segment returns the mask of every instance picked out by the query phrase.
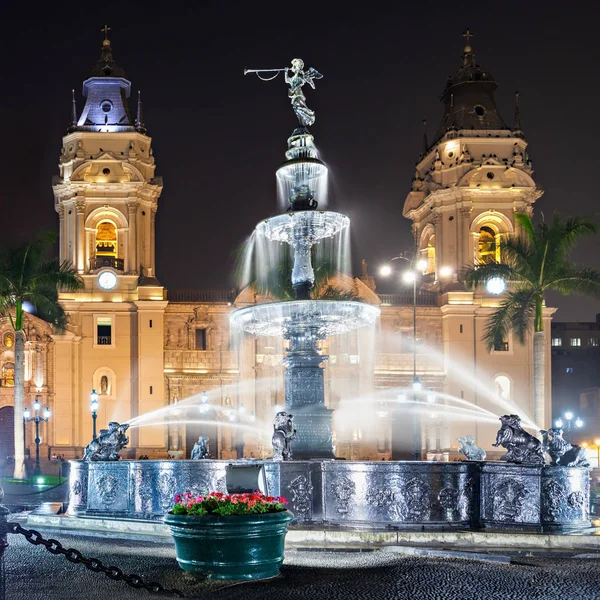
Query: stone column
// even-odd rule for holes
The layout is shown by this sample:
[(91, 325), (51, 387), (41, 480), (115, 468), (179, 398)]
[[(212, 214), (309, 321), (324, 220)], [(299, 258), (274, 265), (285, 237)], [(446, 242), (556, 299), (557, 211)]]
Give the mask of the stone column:
[(66, 240), (65, 219), (64, 221), (65, 211), (64, 205), (61, 201), (58, 208), (59, 222), (59, 259), (61, 263), (68, 259), (66, 252)]
[(86, 265), (84, 264), (85, 250), (85, 212), (86, 204), (85, 199), (77, 199), (75, 202), (77, 216), (76, 217), (76, 260), (75, 265), (78, 273), (84, 273), (86, 270)]
[(458, 245), (459, 252), (458, 261), (459, 259), (458, 270), (460, 270), (464, 265), (472, 266), (473, 262), (473, 256), (470, 250), (471, 241), (470, 230), (470, 225), (472, 209), (471, 207), (463, 207), (460, 209), (461, 219), (461, 238)]
[(155, 221), (157, 209), (157, 205), (151, 207), (150, 239), (150, 260), (152, 272), (152, 276), (156, 276), (155, 253)]
[(127, 203), (128, 213), (129, 232), (128, 233), (128, 264), (125, 268), (126, 272), (136, 272), (139, 266), (138, 262), (136, 249), (137, 245), (137, 234), (136, 230), (137, 212), (139, 205), (139, 201), (131, 201)]

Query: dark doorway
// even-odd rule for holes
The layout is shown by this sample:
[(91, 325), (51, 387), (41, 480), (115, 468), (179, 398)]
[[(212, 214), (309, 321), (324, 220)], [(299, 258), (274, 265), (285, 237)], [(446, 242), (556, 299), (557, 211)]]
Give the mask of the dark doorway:
[(198, 440), (199, 436), (209, 437), (209, 448), (210, 458), (218, 458), (217, 454), (218, 444), (218, 425), (216, 421), (216, 412), (212, 408), (205, 416), (198, 413), (198, 406), (188, 410), (186, 418), (190, 420), (200, 420), (213, 421), (210, 423), (188, 423), (186, 426), (186, 433), (185, 437), (186, 443), (186, 458), (190, 458), (193, 447)]
[(0, 462), (4, 462), (7, 456), (14, 456), (14, 407), (8, 406), (0, 409)]

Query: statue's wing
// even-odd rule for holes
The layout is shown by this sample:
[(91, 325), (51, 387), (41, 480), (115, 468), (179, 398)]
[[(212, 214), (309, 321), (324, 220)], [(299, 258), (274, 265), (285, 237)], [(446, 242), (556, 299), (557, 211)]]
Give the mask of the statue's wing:
[(322, 74), (312, 67), (310, 67), (309, 70), (304, 73), (304, 77), (306, 82), (311, 86), (311, 88), (315, 89), (314, 81), (312, 80), (316, 79), (320, 79), (324, 77), (323, 76)]

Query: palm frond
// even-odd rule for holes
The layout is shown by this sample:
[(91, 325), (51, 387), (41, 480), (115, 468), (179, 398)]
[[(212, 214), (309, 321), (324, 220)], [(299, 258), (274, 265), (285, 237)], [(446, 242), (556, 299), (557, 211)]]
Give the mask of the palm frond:
[(573, 265), (565, 265), (565, 268), (555, 273), (555, 278), (551, 280), (546, 284), (546, 288), (554, 290), (564, 295), (577, 294), (598, 298), (600, 298), (600, 270), (589, 267), (580, 267)]
[(528, 214), (522, 213), (514, 213), (515, 220), (522, 228), (527, 234), (530, 243), (534, 244), (536, 237), (535, 227), (531, 218)]
[(459, 276), (460, 280), (464, 282), (466, 286), (472, 289), (486, 283), (491, 279), (497, 277), (504, 279), (505, 281), (520, 280), (519, 274), (515, 271), (511, 265), (500, 263), (480, 263), (472, 267), (466, 267), (461, 270)]

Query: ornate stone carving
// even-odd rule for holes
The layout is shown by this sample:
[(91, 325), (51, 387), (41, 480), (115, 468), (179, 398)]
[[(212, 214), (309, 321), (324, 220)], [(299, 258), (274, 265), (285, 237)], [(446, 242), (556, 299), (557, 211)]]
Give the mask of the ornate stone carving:
[(311, 511), (313, 486), (310, 481), (307, 475), (299, 475), (290, 482), (289, 489), (291, 496), (293, 512), (302, 518), (306, 518), (307, 514)]
[(495, 447), (502, 446), (507, 449), (507, 453), (500, 459), (505, 461), (524, 464), (541, 465), (545, 464), (543, 452), (544, 448), (542, 442), (524, 430), (520, 424), (520, 418), (516, 415), (505, 415), (499, 418), (502, 424), (501, 428), (498, 432), (496, 442), (492, 445)]
[(449, 486), (443, 488), (438, 495), (438, 500), (441, 506), (446, 510), (452, 510), (457, 509), (458, 505), (459, 492), (457, 488)]
[(502, 520), (511, 521), (518, 520), (521, 515), (523, 509), (523, 505), (528, 492), (527, 488), (523, 482), (516, 479), (504, 479), (495, 485), (492, 492), (494, 511), (495, 515)]
[(554, 520), (559, 516), (566, 501), (565, 491), (563, 487), (555, 481), (551, 480), (542, 488), (543, 504), (546, 514), (545, 519), (550, 521)]
[(109, 506), (113, 504), (117, 498), (118, 486), (118, 478), (112, 474), (105, 474), (98, 477), (96, 481), (97, 485), (97, 493), (99, 498), (104, 505)]
[(82, 491), (82, 486), (81, 482), (78, 480), (76, 481), (75, 481), (71, 488), (71, 493), (74, 495), (80, 495)]
[(162, 473), (158, 476), (157, 487), (160, 494), (160, 500), (159, 500), (161, 508), (166, 511), (172, 507), (174, 499), (174, 492), (176, 484), (176, 478), (170, 473)]
[(570, 508), (577, 510), (581, 510), (584, 506), (585, 502), (584, 494), (580, 491), (575, 491), (569, 494), (567, 501)]
[(195, 443), (191, 453), (191, 459), (194, 460), (206, 459), (209, 458), (209, 437), (199, 436), (199, 440)]
[(457, 437), (457, 440), (461, 443), (461, 447), (459, 448), (459, 452), (469, 460), (478, 461), (484, 460), (486, 456), (486, 452), (475, 444), (474, 437), (470, 435), (463, 437)]
[(367, 503), (375, 507), (380, 508), (389, 506), (393, 503), (394, 499), (394, 495), (392, 489), (388, 488), (372, 488), (367, 492), (366, 499)]
[(430, 509), (429, 486), (419, 478), (414, 477), (405, 483), (402, 489), (407, 509), (407, 518), (416, 521), (429, 518)]
[(94, 440), (86, 447), (83, 460), (88, 461), (115, 461), (120, 459), (119, 451), (127, 445), (129, 438), (124, 434), (129, 427), (129, 424), (123, 424), (113, 421), (108, 424), (108, 429), (101, 429), (98, 437)]
[(293, 425), (293, 416), (284, 411), (280, 411), (276, 415), (274, 422), (274, 432), (272, 437), (273, 457), (273, 461), (292, 460), (292, 453), (291, 443), (295, 438), (296, 432)]
[(552, 428), (548, 430), (541, 430), (543, 437), (543, 445), (550, 456), (552, 465), (571, 467), (582, 467), (589, 468), (590, 464), (586, 455), (585, 449), (577, 445), (573, 445), (569, 442), (563, 439), (563, 432), (562, 428)]
[(340, 475), (333, 480), (331, 488), (334, 495), (336, 508), (337, 512), (341, 515), (347, 514), (349, 510), (349, 503), (352, 497), (355, 493), (356, 488), (355, 484), (352, 480), (345, 476)]

